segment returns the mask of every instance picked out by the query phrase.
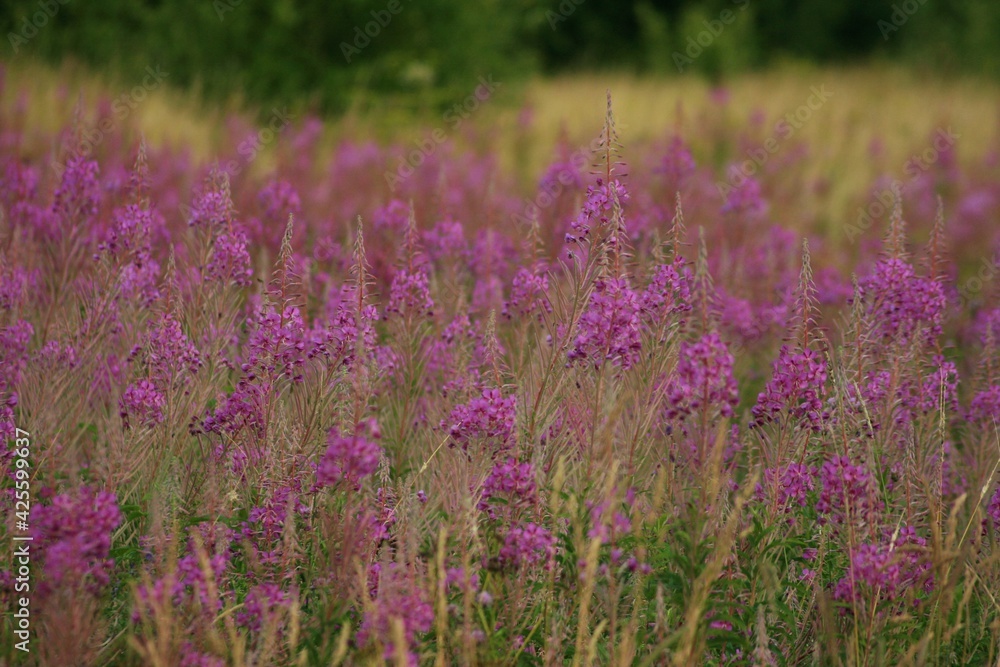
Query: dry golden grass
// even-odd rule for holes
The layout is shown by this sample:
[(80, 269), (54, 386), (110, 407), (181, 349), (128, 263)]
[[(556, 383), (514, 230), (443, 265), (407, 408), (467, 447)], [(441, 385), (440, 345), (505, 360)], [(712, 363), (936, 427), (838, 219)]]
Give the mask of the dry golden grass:
[[(131, 87), (118, 84), (108, 77), (100, 76), (77, 66), (68, 64), (57, 70), (35, 63), (5, 63), (6, 75), (6, 90), (0, 104), (8, 108), (15, 108), (23, 94), (31, 104), (27, 110), (30, 127), (51, 130), (66, 126), (79, 100), (89, 119), (100, 97), (115, 97), (127, 93)], [(165, 84), (153, 89), (120, 123), (139, 128), (151, 145), (188, 146), (198, 158), (208, 158), (217, 139), (219, 123), (225, 114), (223, 109), (207, 109), (198, 102), (194, 94), (181, 91), (170, 85), (169, 75)]]
[[(1000, 87), (996, 83), (970, 79), (952, 81), (932, 80), (901, 69), (819, 69), (793, 67), (746, 75), (726, 83), (730, 98), (723, 123), (744, 127), (753, 111), (763, 111), (767, 137), (775, 121), (805, 103), (812, 86), (825, 86), (832, 96), (796, 133), (792, 140), (804, 139), (811, 149), (804, 172), (809, 181), (822, 176), (830, 183), (828, 219), (847, 219), (859, 194), (864, 192), (883, 169), (900, 176), (910, 155), (928, 146), (928, 139), (938, 127), (951, 127), (959, 134), (958, 151), (963, 159), (979, 159), (995, 139), (1000, 118)], [(658, 79), (617, 76), (587, 75), (536, 81), (527, 89), (527, 100), (535, 112), (531, 157), (535, 168), (549, 158), (560, 128), (564, 126), (574, 141), (595, 136), (599, 130), (606, 90), (611, 89), (619, 131), (625, 146), (661, 136), (676, 127), (680, 108), (680, 131), (696, 148), (706, 139), (696, 131), (701, 118), (722, 113), (710, 99), (711, 83), (695, 78)], [(883, 155), (878, 165), (870, 157), (870, 146), (877, 138), (883, 145)]]
[[(901, 175), (908, 157), (927, 146), (934, 129), (950, 126), (960, 136), (958, 150), (963, 159), (978, 159), (994, 140), (1000, 118), (1000, 84), (971, 78), (951, 81), (925, 77), (913, 71), (886, 67), (840, 69), (787, 66), (770, 71), (746, 74), (725, 83), (730, 101), (724, 109), (711, 100), (712, 83), (693, 77), (652, 78), (608, 73), (537, 79), (525, 85), (503, 85), (494, 101), (486, 102), (467, 122), (481, 128), (491, 128), (503, 164), (517, 167), (528, 184), (552, 157), (555, 144), (563, 130), (574, 145), (585, 143), (599, 132), (607, 90), (612, 92), (619, 132), (626, 149), (677, 128), (702, 156), (710, 152), (712, 138), (699, 133), (706, 123), (735, 129), (746, 125), (751, 114), (763, 113), (765, 137), (778, 119), (805, 103), (813, 86), (825, 86), (833, 96), (796, 132), (793, 141), (804, 140), (811, 150), (803, 171), (809, 181), (823, 177), (832, 187), (823, 213), (830, 219), (844, 219), (875, 176), (884, 171)], [(236, 99), (223, 106), (202, 104), (196, 94), (172, 88), (169, 83), (154, 90), (126, 120), (137, 127), (152, 145), (188, 146), (196, 158), (210, 159), (222, 140), (222, 119), (231, 112), (253, 118), (252, 110)], [(46, 130), (67, 123), (78, 98), (91, 110), (101, 94), (113, 96), (128, 88), (69, 64), (58, 70), (32, 63), (7, 63), (8, 91), (28, 92), (30, 123)], [(345, 136), (411, 143), (435, 126), (448, 127), (438, 112), (411, 113), (388, 104), (373, 111), (353, 112), (328, 127), (328, 142)], [(526, 104), (534, 119), (526, 136), (519, 128), (518, 120)], [(882, 144), (882, 157), (875, 163), (869, 149), (876, 139)], [(0, 104), (14, 106), (19, 96), (8, 93)], [(268, 168), (266, 158), (255, 169)], [(451, 133), (460, 139), (464, 130)]]

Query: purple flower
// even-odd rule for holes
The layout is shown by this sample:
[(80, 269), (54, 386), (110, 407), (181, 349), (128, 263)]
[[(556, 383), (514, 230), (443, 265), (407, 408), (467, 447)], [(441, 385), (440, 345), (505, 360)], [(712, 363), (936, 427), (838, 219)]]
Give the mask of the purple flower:
[(263, 433), (266, 417), (265, 413), (268, 397), (280, 389), (279, 380), (300, 382), (302, 378), (301, 369), (307, 358), (305, 329), (299, 309), (285, 305), (280, 311), (271, 306), (263, 307), (248, 322), (251, 332), (240, 369), (243, 374), (232, 394), (222, 398), (220, 406), (202, 421), (202, 429), (206, 432), (235, 434), (244, 428), (250, 428), (259, 435)]
[(113, 532), (122, 521), (115, 493), (94, 490), (89, 487), (82, 487), (76, 491), (55, 496), (50, 505), (35, 505), (30, 515), (35, 548), (42, 554), (44, 578), (41, 588), (43, 594), (59, 588), (83, 585), (95, 595), (108, 584), (114, 563), (109, 557)]
[(680, 136), (675, 134), (671, 138), (666, 150), (658, 167), (654, 169), (654, 173), (663, 174), (665, 178), (665, 188), (668, 193), (672, 193), (682, 189), (689, 179), (695, 173), (696, 165), (690, 149)]
[(199, 195), (195, 199), (189, 212), (188, 222), (191, 227), (204, 227), (210, 229), (221, 229), (229, 226), (233, 220), (233, 205), (227, 188), (217, 183), (210, 185)]
[(255, 506), (250, 510), (247, 518), (234, 535), (234, 539), (243, 541), (252, 551), (257, 562), (264, 564), (275, 564), (279, 566), (288, 566), (280, 559), (284, 554), (284, 537), (286, 525), (289, 521), (295, 522), (295, 516), (307, 516), (310, 508), (299, 500), (301, 485), (298, 478), (294, 478), (291, 482), (277, 487), (260, 505)]
[(284, 224), (290, 215), (297, 216), (301, 213), (301, 200), (293, 185), (284, 179), (272, 179), (259, 192), (257, 198), (258, 202), (264, 210), (264, 216), (269, 220), (276, 223)]
[(119, 266), (119, 279), (123, 293), (129, 297), (141, 296), (143, 305), (148, 305), (160, 297), (156, 284), (159, 278), (159, 264), (151, 257), (151, 238), (154, 229), (161, 229), (164, 223), (163, 218), (145, 205), (130, 204), (114, 211), (114, 226), (105, 242), (99, 244), (98, 249)]
[(971, 401), (965, 417), (971, 422), (983, 425), (992, 426), (1000, 421), (1000, 385), (993, 385), (988, 388), (976, 394)]
[(757, 487), (757, 494), (759, 498), (772, 497), (776, 494), (777, 502), (784, 512), (791, 512), (794, 505), (805, 507), (807, 503), (807, 495), (814, 490), (817, 470), (802, 463), (790, 463), (782, 469), (777, 469), (770, 468), (764, 471), (764, 481)]
[[(1000, 308), (995, 308), (991, 309), (984, 309), (979, 312), (973, 324), (973, 332), (977, 333), (983, 347), (995, 350), (1000, 346)], [(1000, 257), (998, 257), (998, 263), (1000, 263)]]
[(608, 225), (614, 206), (615, 196), (622, 206), (628, 201), (629, 196), (623, 184), (617, 180), (612, 181), (609, 186), (604, 184), (600, 178), (595, 186), (589, 186), (587, 190), (587, 197), (582, 210), (576, 218), (570, 223), (571, 233), (566, 234), (566, 243), (580, 243), (589, 236), (592, 229), (596, 226), (600, 228)]
[(668, 419), (681, 418), (716, 406), (724, 417), (731, 417), (738, 402), (738, 390), (733, 374), (734, 359), (727, 347), (716, 332), (710, 332), (694, 343), (684, 342), (680, 345), (679, 359), (676, 370), (669, 380), (667, 388), (668, 407), (666, 413)]
[(883, 370), (881, 371), (870, 371), (866, 376), (865, 382), (858, 387), (852, 382), (847, 385), (848, 391), (848, 403), (853, 407), (860, 410), (867, 406), (867, 412), (871, 411), (873, 406), (878, 406), (885, 400), (889, 393), (889, 389), (892, 377), (889, 371)]
[(164, 419), (163, 410), (167, 400), (152, 381), (148, 379), (141, 379), (127, 387), (120, 400), (120, 415), (126, 427), (130, 427), (130, 417), (135, 418), (141, 425), (152, 426), (161, 423)]
[(226, 663), (225, 659), (211, 654), (198, 651), (193, 644), (189, 642), (185, 642), (181, 647), (181, 651), (179, 667), (225, 667)]
[(561, 159), (553, 162), (548, 166), (539, 181), (538, 188), (539, 192), (554, 193), (561, 192), (565, 187), (573, 191), (582, 190), (586, 179), (573, 159)]
[[(99, 166), (96, 160), (89, 159), (78, 152), (74, 152), (67, 161), (54, 197), (50, 213), (67, 226), (75, 226), (88, 221), (96, 215), (100, 199), (100, 187), (98, 183)], [(51, 229), (49, 238), (57, 238), (60, 233), (59, 229)]]
[(1000, 486), (998, 486), (987, 508), (987, 515), (988, 519), (992, 524), (995, 530), (1000, 531)]
[(827, 378), (826, 360), (821, 354), (809, 349), (794, 353), (788, 345), (783, 345), (775, 362), (772, 376), (765, 387), (764, 391), (759, 394), (757, 403), (752, 410), (755, 425), (760, 425), (778, 419), (783, 411), (799, 423), (807, 421), (814, 430), (818, 430), (826, 414), (823, 408), (823, 397), (826, 393), (825, 385)]
[(640, 298), (639, 306), (643, 322), (654, 330), (667, 324), (670, 317), (682, 313), (689, 312), (692, 308), (691, 295), (692, 275), (690, 270), (680, 258), (671, 263), (657, 266), (647, 287)]
[(476, 279), (473, 291), (471, 310), (475, 311), (484, 312), (493, 309), (503, 301), (503, 283), (500, 277), (491, 269), (488, 273)]
[(29, 284), (33, 283), (34, 275), (20, 267), (7, 265), (0, 274), (0, 310), (12, 311), (19, 307), (29, 292)]
[(478, 589), (479, 583), (479, 575), (474, 573), (468, 573), (463, 567), (455, 567), (446, 569), (446, 578), (445, 585), (458, 591), (463, 592), (473, 592)]
[[(357, 643), (363, 646), (374, 636), (385, 646), (384, 659), (390, 663), (394, 663), (397, 650), (405, 652), (409, 663), (415, 667), (419, 664), (416, 654), (411, 649), (418, 633), (429, 633), (434, 621), (434, 611), (432, 605), (424, 600), (412, 574), (406, 572), (402, 566), (393, 563), (387, 568), (383, 568), (376, 583), (373, 609), (366, 612), (357, 634)], [(394, 621), (401, 622), (406, 646), (395, 646)]]
[(156, 219), (154, 212), (147, 207), (139, 204), (129, 204), (121, 208), (116, 209), (113, 214), (113, 227), (109, 232), (106, 240), (98, 245), (98, 249), (113, 258), (120, 259), (128, 256), (133, 253), (148, 253), (150, 246), (150, 236), (154, 227), (158, 223), (162, 223), (162, 219)]
[(321, 487), (334, 485), (341, 481), (347, 481), (359, 490), (361, 479), (370, 475), (376, 471), (383, 450), (378, 443), (380, 435), (377, 423), (373, 420), (365, 420), (358, 424), (352, 436), (342, 436), (336, 426), (330, 430), (327, 441), (327, 449), (320, 462), (316, 472), (316, 484)]
[(750, 218), (757, 218), (767, 213), (767, 204), (762, 195), (760, 184), (753, 176), (745, 176), (740, 170), (739, 165), (731, 165), (728, 170), (729, 179), (725, 201), (721, 210), (725, 213), (734, 213), (744, 215)]
[(214, 238), (211, 255), (205, 271), (209, 280), (225, 284), (232, 283), (238, 286), (247, 286), (251, 284), (253, 275), (249, 253), (247, 249), (248, 241), (247, 234), (235, 225), (231, 225), (218, 233)]
[(155, 617), (157, 607), (168, 605), (198, 609), (204, 618), (211, 618), (220, 611), (231, 593), (224, 588), (225, 576), (231, 560), (231, 531), (221, 524), (202, 523), (195, 526), (202, 538), (202, 547), (208, 560), (208, 567), (213, 584), (210, 588), (194, 539), (189, 539), (185, 553), (178, 559), (175, 570), (155, 580), (151, 584), (138, 587), (136, 591), (137, 601), (132, 614), (133, 622), (138, 623), (141, 619)]
[[(8, 398), (8, 403), (0, 406), (0, 442), (6, 443), (16, 437), (16, 427), (15, 417), (10, 400), (16, 405), (17, 397), (15, 394)], [(10, 450), (0, 451), (0, 462), (6, 463), (6, 459), (12, 455)]]
[(401, 234), (405, 232), (408, 226), (410, 214), (410, 206), (404, 200), (393, 199), (386, 205), (376, 210), (373, 215), (373, 223), (376, 230), (397, 234)]
[(887, 340), (899, 339), (908, 341), (917, 331), (923, 331), (928, 341), (939, 335), (946, 301), (942, 286), (936, 280), (916, 276), (912, 266), (900, 258), (888, 258), (877, 262), (871, 274), (860, 283), (861, 296), (865, 301), (868, 314), (874, 317), (878, 334)]
[(867, 588), (872, 595), (877, 595), (879, 599), (891, 601), (896, 599), (900, 593), (921, 583), (927, 591), (934, 584), (930, 561), (925, 557), (926, 540), (918, 536), (913, 526), (903, 526), (898, 534), (879, 544), (863, 544), (852, 551), (848, 573), (834, 587), (834, 598), (846, 602), (857, 602), (861, 600), (861, 589)]
[(611, 540), (613, 534), (617, 539), (627, 535), (632, 531), (631, 519), (624, 512), (613, 509), (612, 503), (608, 501), (594, 504), (590, 507), (591, 528), (588, 532), (588, 538), (600, 538), (603, 544), (608, 544)]
[(532, 504), (537, 502), (535, 475), (534, 467), (528, 462), (518, 463), (515, 458), (509, 457), (505, 460), (496, 462), (484, 483), (478, 509), (487, 512), (491, 518), (496, 518), (496, 507), (488, 501), (494, 498), (502, 497), (511, 505), (515, 506)]
[(502, 315), (509, 319), (515, 316), (526, 319), (537, 315), (541, 317), (543, 313), (550, 313), (552, 309), (547, 293), (549, 287), (547, 271), (541, 265), (532, 270), (522, 267), (516, 272), (513, 279), (509, 301), (504, 302)]
[(269, 583), (264, 583), (251, 588), (245, 598), (243, 608), (235, 616), (236, 624), (254, 632), (259, 632), (265, 624), (274, 621), (280, 610), (289, 606), (294, 597), (281, 589), (277, 584)]
[(156, 319), (145, 337), (144, 344), (134, 348), (130, 356), (129, 361), (141, 360), (153, 376), (166, 380), (171, 380), (175, 377), (184, 373), (194, 374), (202, 365), (201, 355), (198, 350), (182, 330), (181, 324), (167, 311)]
[(447, 219), (439, 222), (433, 227), (425, 231), (422, 236), (428, 257), (434, 262), (441, 262), (447, 259), (455, 260), (462, 257), (466, 250), (468, 245), (465, 238), (463, 224), (457, 221)]
[(912, 386), (902, 387), (900, 392), (903, 406), (913, 414), (919, 413), (926, 414), (940, 409), (945, 410), (958, 411), (957, 389), (958, 381), (958, 374), (956, 365), (952, 362), (945, 361), (942, 356), (936, 355), (934, 359), (935, 369), (925, 378), (923, 383)]
[(10, 216), (10, 220), (17, 226), (23, 225), (29, 229), (36, 226), (31, 223), (36, 222), (41, 210), (34, 202), (38, 195), (39, 175), (39, 170), (33, 166), (26, 164), (19, 159), (8, 159), (3, 160), (4, 168), (0, 173), (0, 199), (4, 204)]
[(373, 324), (379, 319), (375, 306), (363, 305), (359, 311), (354, 288), (346, 285), (341, 291), (335, 304), (331, 304), (332, 315), (326, 323), (316, 322), (309, 334), (309, 350), (307, 354), (308, 358), (320, 358), (333, 367), (342, 365), (350, 369), (354, 364), (359, 348), (363, 347), (369, 356), (374, 354), (377, 347), (377, 333)]
[(385, 312), (410, 315), (418, 317), (427, 316), (433, 314), (434, 304), (429, 291), (429, 277), (426, 271), (421, 268), (417, 268), (411, 271), (403, 270), (397, 271), (390, 286), (390, 298)]
[(639, 324), (639, 305), (637, 296), (629, 287), (627, 277), (598, 279), (595, 284), (588, 307), (581, 317), (574, 346), (568, 356), (570, 362), (588, 362), (598, 369), (608, 360), (626, 370), (632, 366), (638, 358), (641, 347)]
[(543, 562), (547, 568), (550, 567), (555, 554), (555, 540), (549, 531), (531, 522), (518, 524), (510, 528), (505, 538), (504, 544), (499, 555), (499, 560), (503, 565), (518, 568), (522, 565)]
[(860, 465), (853, 465), (846, 456), (836, 456), (823, 464), (820, 470), (821, 492), (815, 508), (820, 515), (819, 522), (841, 523), (846, 520), (867, 519), (882, 507), (876, 496), (874, 480), (866, 469)]
[(513, 438), (516, 410), (516, 396), (511, 396), (504, 398), (499, 389), (488, 388), (483, 390), (481, 396), (474, 398), (466, 404), (457, 405), (452, 411), (448, 420), (442, 422), (441, 427), (447, 428), (454, 442), (466, 450), (470, 443), (482, 442), (489, 445), (493, 452), (506, 451), (513, 443)]
[(19, 320), (14, 324), (7, 327), (0, 328), (0, 391), (10, 391), (20, 382), (21, 374), (28, 360), (27, 355), (28, 345), (34, 333), (34, 328), (28, 321)]

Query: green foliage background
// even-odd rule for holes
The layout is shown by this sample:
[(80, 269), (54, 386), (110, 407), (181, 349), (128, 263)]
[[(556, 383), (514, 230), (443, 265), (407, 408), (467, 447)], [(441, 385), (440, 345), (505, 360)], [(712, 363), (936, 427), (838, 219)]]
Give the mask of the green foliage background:
[[(358, 99), (385, 99), (387, 95), (423, 105), (442, 105), (472, 91), (480, 75), (493, 74), (498, 80), (512, 81), (534, 73), (605, 69), (677, 74), (675, 53), (680, 53), (728, 8), (737, 16), (685, 70), (717, 77), (787, 59), (832, 63), (893, 59), (950, 73), (1000, 74), (1000, 4), (992, 0), (957, 0), (945, 3), (922, 0), (552, 0), (397, 0), (403, 9), (348, 63), (343, 44), (353, 45), (357, 31), (388, 7), (389, 0), (7, 0), (0, 5), (0, 28), (5, 36), (2, 59), (39, 58), (59, 63), (68, 57), (133, 81), (147, 66), (158, 65), (169, 73), (172, 85), (195, 86), (210, 98), (239, 94), (257, 103), (296, 100), (336, 114)], [(29, 18), (47, 12), (44, 26), (27, 42), (18, 41)]]

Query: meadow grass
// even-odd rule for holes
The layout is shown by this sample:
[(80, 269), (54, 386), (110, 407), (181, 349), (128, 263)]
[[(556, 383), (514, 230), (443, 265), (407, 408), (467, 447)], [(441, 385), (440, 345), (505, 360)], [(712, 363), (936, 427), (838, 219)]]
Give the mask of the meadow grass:
[[(264, 110), (207, 110), (191, 95), (159, 87), (95, 142), (86, 139), (113, 110), (114, 86), (80, 72), (11, 67), (0, 98), (0, 434), (4, 439), (4, 538), (32, 536), (29, 654), (11, 614), (0, 625), (0, 659), (6, 664), (221, 665), (308, 664), (471, 665), (986, 665), (1000, 661), (1000, 485), (1000, 292), (995, 284), (1000, 257), (1000, 140), (984, 120), (997, 113), (997, 88), (980, 82), (922, 82), (903, 72), (790, 69), (748, 76), (715, 91), (702, 81), (589, 76), (533, 82), (511, 101), (498, 95), (407, 170), (416, 146), (447, 119), (435, 112), (322, 120), (293, 108), (291, 121), (258, 147)], [(734, 172), (819, 85), (833, 94), (748, 177)], [(912, 177), (903, 165), (945, 126), (958, 136)], [(0, 597), (10, 609), (20, 605), (15, 567), (0, 570)], [(18, 492), (31, 504), (26, 530), (17, 524)], [(881, 204), (862, 229), (853, 211)]]

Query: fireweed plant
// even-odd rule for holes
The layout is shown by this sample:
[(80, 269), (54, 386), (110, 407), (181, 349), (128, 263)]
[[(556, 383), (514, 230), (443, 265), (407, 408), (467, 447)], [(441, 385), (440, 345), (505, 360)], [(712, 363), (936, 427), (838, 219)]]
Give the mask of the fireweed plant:
[[(32, 646), (30, 657), (16, 651), (10, 616), (0, 626), (0, 657), (6, 664), (243, 665), (300, 664), (483, 665), (771, 665), (996, 664), (1000, 642), (1000, 290), (988, 279), (970, 292), (967, 267), (999, 258), (1000, 162), (964, 165), (952, 154), (896, 192), (896, 207), (878, 222), (883, 236), (845, 249), (804, 223), (792, 230), (777, 221), (811, 218), (802, 197), (786, 187), (805, 151), (793, 150), (720, 196), (713, 183), (733, 167), (699, 163), (697, 150), (679, 133), (634, 149), (626, 169), (609, 98), (605, 122), (587, 167), (562, 143), (534, 194), (520, 192), (489, 150), (444, 146), (390, 196), (380, 174), (404, 148), (344, 141), (321, 156), (317, 119), (287, 129), (267, 175), (231, 175), (179, 153), (111, 137), (91, 152), (80, 150), (80, 120), (55, 137), (30, 130), (16, 113), (0, 114), (0, 423), (5, 545), (14, 531), (14, 428), (31, 432)], [(753, 127), (728, 140), (721, 124), (693, 137), (721, 141), (715, 156), (753, 141)], [(12, 608), (16, 574), (0, 562), (0, 597)], [(239, 125), (231, 125), (218, 165), (238, 149)], [(58, 177), (46, 164), (68, 155)]]

